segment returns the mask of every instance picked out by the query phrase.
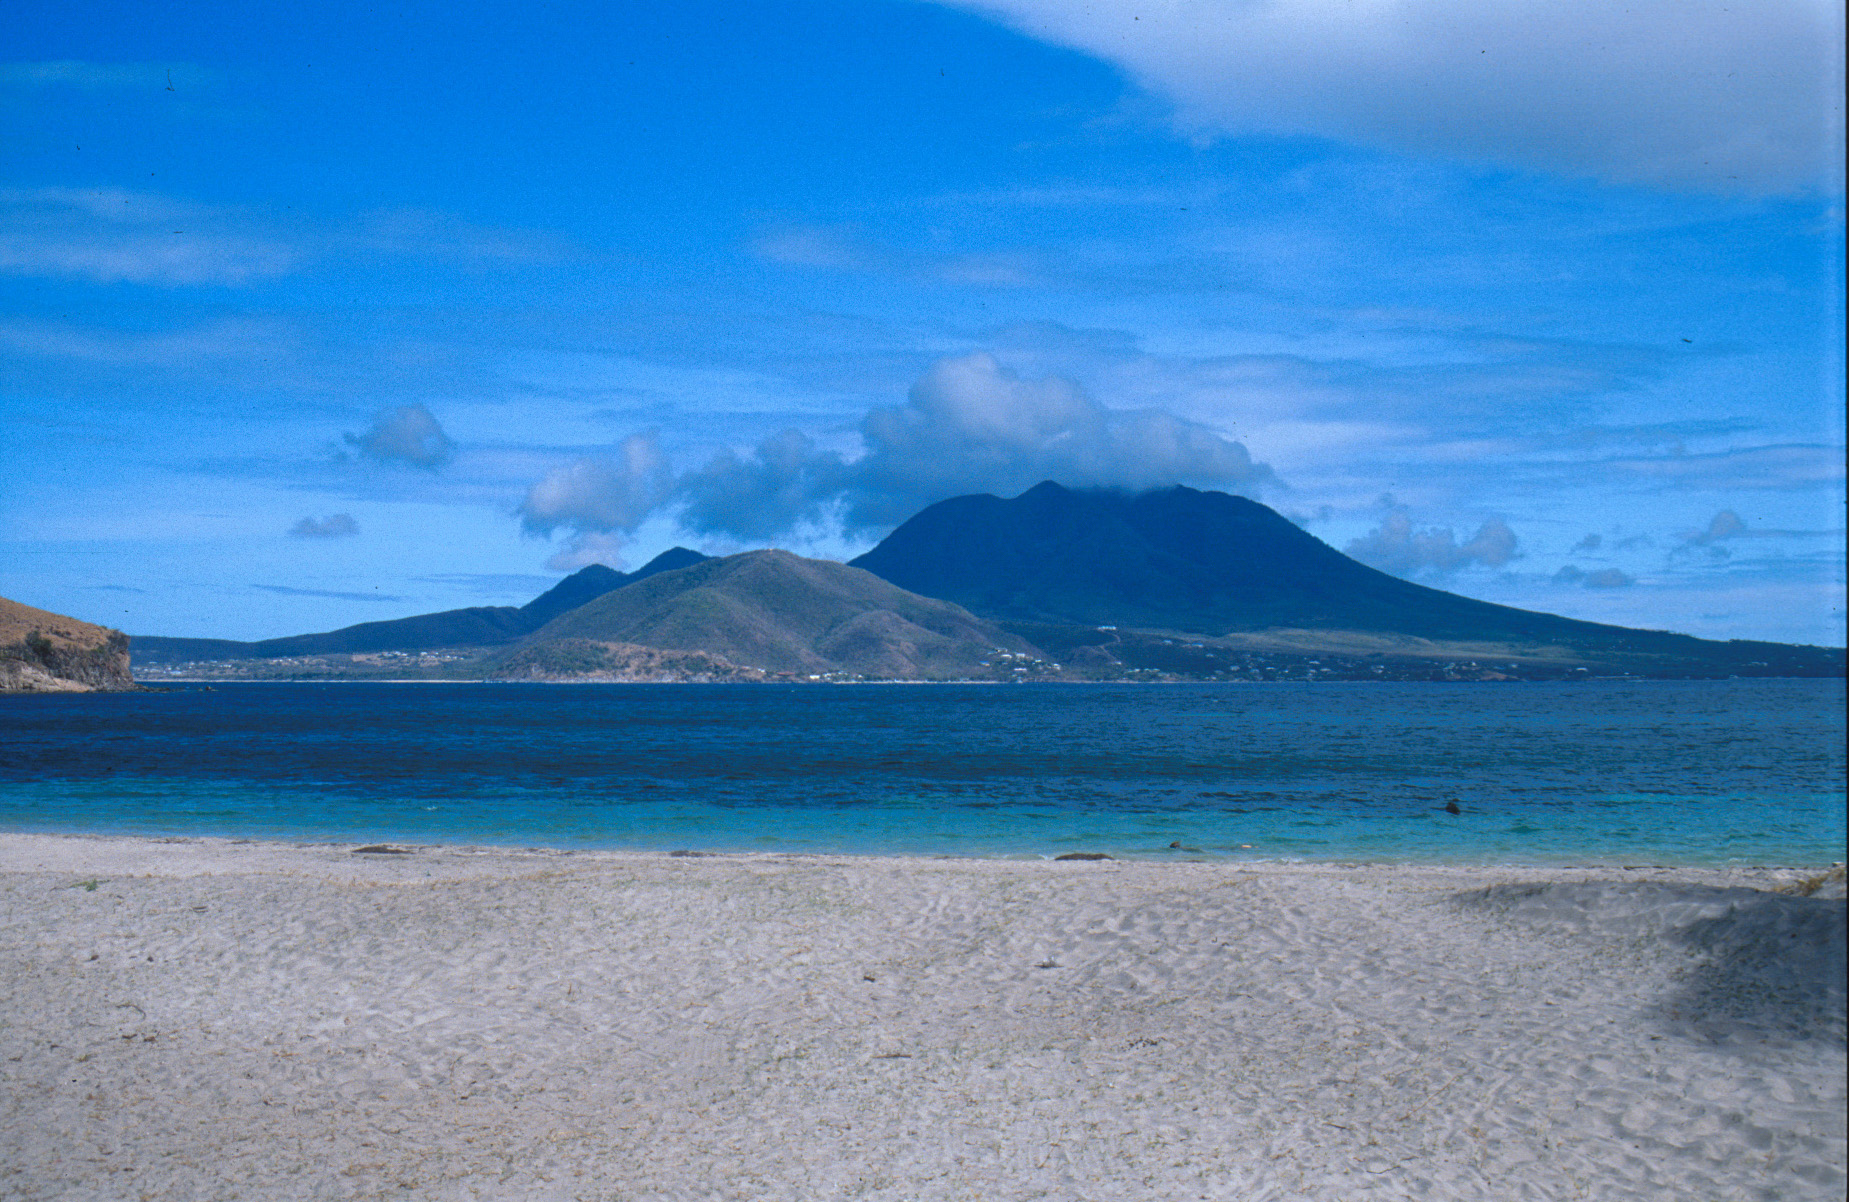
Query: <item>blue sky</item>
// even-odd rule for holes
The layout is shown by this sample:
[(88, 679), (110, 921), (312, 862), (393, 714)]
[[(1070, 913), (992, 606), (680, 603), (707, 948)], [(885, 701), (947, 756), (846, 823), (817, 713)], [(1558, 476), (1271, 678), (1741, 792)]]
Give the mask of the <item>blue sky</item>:
[(261, 638), (469, 604), (519, 604), (588, 561), (632, 568), (676, 542), (718, 554), (767, 544), (844, 559), (923, 505), (961, 492), (1015, 492), (1041, 479), (1136, 488), (1179, 482), (1252, 494), (1375, 566), (1475, 597), (1580, 617), (1713, 636), (1844, 643), (1842, 13), (1813, 0), (1768, 0), (1743, 14), (1717, 3), (1309, 1), (861, 3), (183, 6), (40, 3), (13, 8), (0, 49), (0, 595), (139, 633)]

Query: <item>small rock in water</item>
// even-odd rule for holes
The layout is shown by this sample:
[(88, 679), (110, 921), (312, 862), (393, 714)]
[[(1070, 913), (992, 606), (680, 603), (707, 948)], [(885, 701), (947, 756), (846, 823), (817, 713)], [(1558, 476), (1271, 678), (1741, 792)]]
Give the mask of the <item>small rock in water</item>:
[(1071, 852), (1054, 857), (1055, 861), (1108, 861), (1114, 858), (1106, 853), (1087, 852)]
[(1455, 800), (1448, 802), (1444, 809), (1445, 812), (1452, 815), (1457, 815), (1461, 814), (1461, 809)]

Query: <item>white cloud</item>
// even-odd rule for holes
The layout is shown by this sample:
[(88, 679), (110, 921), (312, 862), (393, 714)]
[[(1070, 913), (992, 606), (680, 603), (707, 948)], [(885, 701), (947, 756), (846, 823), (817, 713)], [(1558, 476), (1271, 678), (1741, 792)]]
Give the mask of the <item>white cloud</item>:
[(841, 500), (844, 524), (853, 531), (890, 527), (937, 500), (970, 493), (1014, 495), (1048, 478), (1073, 487), (1113, 487), (1136, 491), (1180, 483), (1244, 491), (1273, 480), (1269, 466), (1253, 462), (1244, 446), (1203, 425), (1157, 410), (1109, 410), (1074, 384), (1060, 377), (1022, 378), (985, 352), (939, 360), (913, 385), (905, 404), (871, 410), (859, 426), (866, 453), (851, 461), (815, 449), (807, 437), (792, 430), (767, 441), (747, 460), (726, 453), (680, 482), (689, 522), (697, 530), (760, 538), (816, 516), (825, 503)]
[(360, 533), (358, 523), (350, 514), (338, 513), (323, 518), (303, 517), (288, 531), (292, 537), (311, 539), (336, 539), (356, 536)]
[(624, 569), (625, 562), (621, 552), (627, 541), (618, 534), (586, 531), (576, 535), (564, 546), (546, 560), (546, 568), (556, 571), (574, 572), (593, 564), (600, 564), (620, 571)]
[(530, 489), (519, 510), (524, 528), (530, 533), (549, 534), (560, 528), (603, 534), (632, 531), (667, 498), (671, 478), (668, 463), (659, 446), (658, 433), (650, 431), (625, 438), (610, 456), (582, 457), (553, 469)]
[(1347, 554), (1362, 562), (1391, 573), (1408, 577), (1423, 573), (1445, 575), (1474, 564), (1497, 568), (1519, 557), (1518, 538), (1504, 522), (1495, 518), (1483, 523), (1469, 541), (1459, 544), (1451, 527), (1415, 528), (1407, 512), (1396, 508), (1376, 529), (1346, 545)]
[(854, 463), (855, 521), (873, 526), (902, 520), (922, 504), (971, 491), (1013, 494), (1049, 478), (1072, 487), (1112, 487), (1139, 490), (1185, 482), (1244, 491), (1271, 480), (1271, 468), (1252, 461), (1245, 447), (1209, 427), (1160, 410), (1111, 410), (1102, 406), (1071, 381), (1054, 375), (1028, 380), (1007, 369), (986, 352), (938, 361), (914, 384), (905, 405), (872, 410), (861, 424), (869, 454)]
[(358, 449), (363, 456), (383, 461), (396, 461), (433, 469), (448, 461), (454, 450), (454, 445), (431, 412), (420, 403), (398, 407), (380, 414), (364, 434), (345, 434), (345, 441)]
[(1246, 493), (1276, 480), (1269, 465), (1254, 462), (1244, 446), (1207, 425), (1155, 409), (1108, 409), (1062, 377), (1022, 378), (985, 352), (938, 360), (912, 387), (904, 403), (872, 409), (859, 422), (861, 452), (856, 458), (822, 446), (808, 434), (791, 428), (765, 439), (747, 454), (724, 449), (700, 467), (672, 477), (654, 432), (630, 436), (608, 456), (587, 456), (553, 467), (529, 492), (519, 511), (528, 532), (630, 533), (655, 511), (674, 509), (683, 528), (697, 533), (741, 540), (860, 538), (901, 522), (929, 503), (980, 491), (1013, 496), (1048, 478), (1073, 487), (1105, 487), (1138, 491), (1181, 483)]
[(942, 0), (995, 18), (1030, 35), (1115, 62), (1141, 85), (1175, 102), (1182, 125), (1198, 133), (1312, 135), (1410, 153), (1449, 156), (1586, 175), (1610, 181), (1753, 192), (1838, 188), (1842, 148), (1843, 9), (1835, 0), (1637, 0), (1621, 6), (1601, 0), (1139, 0)]

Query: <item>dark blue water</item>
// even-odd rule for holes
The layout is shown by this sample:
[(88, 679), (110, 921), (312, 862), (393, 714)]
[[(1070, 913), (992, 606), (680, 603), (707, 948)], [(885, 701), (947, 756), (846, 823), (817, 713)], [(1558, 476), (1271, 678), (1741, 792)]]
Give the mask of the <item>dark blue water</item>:
[(221, 685), (214, 691), (0, 698), (0, 827), (8, 830), (633, 848), (1025, 856), (1087, 850), (1119, 855), (1370, 861), (1812, 865), (1844, 859), (1844, 688), (1840, 680), (1478, 685), (866, 686)]

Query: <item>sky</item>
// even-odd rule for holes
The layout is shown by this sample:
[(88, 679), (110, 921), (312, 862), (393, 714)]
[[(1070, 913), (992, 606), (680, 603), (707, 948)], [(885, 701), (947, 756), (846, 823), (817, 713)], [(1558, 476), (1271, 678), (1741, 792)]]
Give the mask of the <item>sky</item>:
[(1183, 483), (1256, 497), (1341, 551), (1412, 580), (1506, 605), (1701, 636), (1844, 644), (1843, 11), (1823, 0), (1640, 0), (1622, 8), (1590, 0), (1074, 0), (437, 4), (147, 5), (28, 0), (9, 7), (0, 59), (0, 596), (144, 635), (265, 638), (468, 605), (520, 604), (593, 561), (630, 570), (677, 543), (718, 555), (770, 545), (845, 560), (928, 503), (971, 492), (1011, 496), (1042, 480), (1132, 490)]

